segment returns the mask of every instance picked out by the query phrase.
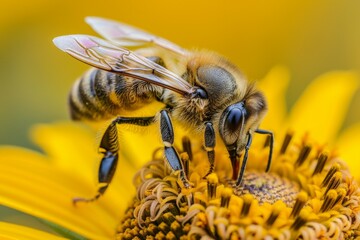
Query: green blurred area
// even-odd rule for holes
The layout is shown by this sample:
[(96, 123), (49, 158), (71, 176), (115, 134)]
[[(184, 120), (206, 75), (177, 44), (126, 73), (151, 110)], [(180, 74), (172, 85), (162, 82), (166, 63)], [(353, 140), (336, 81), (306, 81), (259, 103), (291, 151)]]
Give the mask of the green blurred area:
[(47, 232), (57, 235), (56, 231), (55, 231), (50, 227), (46, 225), (45, 225), (43, 221), (39, 219), (34, 217), (15, 210), (5, 207), (0, 205), (0, 221), (10, 222), (11, 223), (15, 223), (19, 225), (22, 225), (30, 227), (36, 229), (40, 229)]
[[(175, 4), (163, 0), (154, 2), (142, 1), (85, 1), (38, 1), (3, 2), (0, 20), (0, 69), (1, 73), (0, 86), (0, 144), (13, 144), (29, 147), (30, 143), (27, 136), (29, 129), (33, 124), (67, 119), (67, 94), (73, 82), (88, 67), (56, 49), (52, 43), (52, 39), (59, 35), (78, 33), (95, 34), (83, 21), (85, 16), (101, 16), (129, 23), (166, 38), (187, 48), (204, 48), (216, 51), (226, 56), (240, 67), (251, 80), (261, 79), (274, 65), (282, 64), (291, 70), (292, 80), (288, 97), (290, 105), (298, 97), (304, 87), (317, 76), (331, 70), (360, 70), (360, 1), (305, 1), (290, 4), (286, 1), (182, 1)], [(348, 124), (360, 119), (358, 108), (360, 104), (360, 98), (358, 93), (347, 119)]]

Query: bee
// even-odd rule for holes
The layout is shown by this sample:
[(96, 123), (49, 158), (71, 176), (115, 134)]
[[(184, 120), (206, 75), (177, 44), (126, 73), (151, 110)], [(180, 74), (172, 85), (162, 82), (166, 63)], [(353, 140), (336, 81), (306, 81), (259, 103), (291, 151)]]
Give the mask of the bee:
[[(53, 41), (56, 46), (73, 57), (85, 63), (94, 67), (75, 83), (69, 95), (69, 103), (72, 120), (90, 120), (97, 121), (107, 119), (113, 119), (102, 136), (99, 148), (103, 156), (100, 164), (98, 176), (99, 187), (96, 195), (90, 199), (78, 198), (73, 201), (92, 201), (104, 194), (114, 175), (118, 160), (119, 145), (118, 140), (117, 125), (124, 124), (130, 124), (144, 126), (159, 122), (165, 157), (172, 169), (180, 172), (180, 178), (186, 188), (191, 186), (184, 172), (184, 168), (178, 153), (174, 147), (174, 131), (171, 119), (175, 119), (192, 132), (202, 134), (204, 144), (210, 167), (207, 175), (214, 171), (216, 135), (219, 134), (228, 152), (233, 171), (232, 177), (237, 188), (241, 183), (244, 175), (253, 133), (267, 134), (270, 140), (270, 148), (266, 172), (270, 169), (274, 139), (273, 133), (258, 128), (267, 111), (267, 104), (264, 96), (252, 83), (248, 82), (241, 72), (236, 66), (220, 55), (206, 51), (189, 51), (167, 40), (128, 25), (114, 21), (95, 17), (89, 17), (85, 20), (95, 31), (106, 39), (85, 35), (69, 35), (57, 37)], [(143, 117), (127, 117), (121, 116), (124, 110), (132, 110), (140, 108), (153, 101), (158, 101), (164, 104), (164, 108), (160, 110), (155, 116)], [(154, 52), (165, 52), (168, 57), (174, 64), (168, 64), (158, 55), (144, 55), (142, 49), (158, 49)], [(242, 156), (242, 163), (240, 169), (240, 160)]]

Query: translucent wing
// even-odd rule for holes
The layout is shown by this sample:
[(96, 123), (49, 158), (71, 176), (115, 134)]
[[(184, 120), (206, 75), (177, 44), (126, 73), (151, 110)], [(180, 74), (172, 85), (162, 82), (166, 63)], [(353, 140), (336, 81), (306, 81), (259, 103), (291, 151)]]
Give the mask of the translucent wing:
[(96, 32), (105, 38), (121, 46), (128, 47), (143, 47), (154, 44), (168, 50), (181, 55), (185, 55), (187, 52), (186, 50), (171, 42), (167, 40), (131, 26), (118, 22), (111, 20), (101, 18), (97, 17), (87, 17), (85, 20)]
[(77, 59), (95, 67), (108, 71), (142, 80), (166, 88), (183, 95), (190, 93), (192, 86), (187, 82), (177, 75), (163, 67), (142, 56), (136, 54), (126, 49), (120, 48), (102, 39), (96, 37), (85, 35), (69, 35), (55, 38), (54, 43), (57, 47)]

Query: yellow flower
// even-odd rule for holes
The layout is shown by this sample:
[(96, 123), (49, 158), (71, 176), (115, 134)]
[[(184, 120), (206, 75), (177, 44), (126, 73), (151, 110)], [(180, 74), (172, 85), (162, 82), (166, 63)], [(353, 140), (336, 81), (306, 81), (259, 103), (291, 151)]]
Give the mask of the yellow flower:
[(85, 207), (75, 207), (71, 200), (77, 196), (91, 196), (94, 192), (96, 170), (94, 163), (100, 156), (94, 150), (94, 133), (74, 123), (60, 123), (47, 126), (43, 125), (36, 127), (33, 133), (34, 139), (44, 149), (45, 155), (25, 149), (14, 147), (4, 146), (0, 148), (0, 159), (3, 171), (0, 178), (2, 182), (0, 189), (1, 194), (0, 201), (3, 205), (11, 207), (57, 224), (81, 235), (97, 239), (106, 239), (112, 235), (120, 217), (134, 191), (132, 185), (132, 177), (135, 171), (133, 167), (126, 161), (121, 161), (121, 183), (118, 181), (114, 182), (113, 187), (106, 193), (107, 197), (101, 199), (94, 204), (89, 204)]
[(356, 123), (343, 130), (343, 123), (350, 105), (352, 99), (359, 86), (359, 78), (354, 72), (338, 71), (330, 72), (323, 75), (314, 80), (301, 95), (289, 112), (287, 111), (286, 102), (286, 91), (290, 78), (288, 71), (284, 67), (279, 66), (272, 69), (264, 79), (257, 86), (265, 92), (269, 103), (269, 111), (262, 124), (262, 128), (273, 130), (277, 136), (283, 137), (287, 130), (294, 130), (296, 134), (300, 135), (307, 133), (320, 144), (326, 145), (337, 150), (342, 158), (346, 161), (355, 176), (360, 180), (360, 173), (354, 171), (360, 167), (360, 162), (355, 159), (360, 159), (360, 152), (358, 148), (360, 141), (360, 124)]
[[(350, 176), (346, 168), (341, 166), (342, 161), (336, 157), (323, 153), (318, 156), (318, 149), (308, 156), (304, 150), (310, 145), (305, 141), (299, 144), (289, 144), (285, 140), (274, 160), (273, 170), (269, 173), (263, 173), (261, 167), (252, 168), (247, 171), (243, 185), (237, 188), (225, 177), (231, 171), (225, 167), (224, 157), (219, 159), (216, 172), (209, 175), (206, 180), (201, 178), (206, 172), (206, 168), (201, 167), (206, 161), (206, 155), (200, 153), (190, 162), (190, 169), (186, 171), (194, 186), (190, 189), (182, 188), (178, 178), (164, 167), (164, 162), (162, 157), (155, 158), (138, 172), (134, 180), (137, 191), (136, 197), (126, 213), (117, 230), (117, 238), (122, 239), (146, 238), (151, 239), (187, 239), (188, 235), (192, 239), (203, 237), (207, 239), (243, 239), (247, 236), (252, 236), (256, 239), (263, 239), (271, 237), (277, 239), (353, 239), (360, 236), (359, 228), (360, 224), (360, 190), (357, 184)], [(261, 148), (255, 153), (250, 158), (260, 166), (266, 159)], [(183, 157), (185, 162), (189, 161), (186, 153)]]
[[(194, 146), (193, 157), (186, 172), (193, 186), (189, 189), (183, 189), (176, 173), (171, 172), (164, 163), (161, 152), (155, 152), (151, 160), (136, 173), (136, 169), (148, 160), (145, 152), (138, 152), (139, 138), (126, 132), (122, 134), (119, 168), (106, 194), (94, 203), (73, 205), (72, 201), (74, 197), (92, 196), (96, 189), (96, 167), (101, 156), (96, 153), (95, 132), (79, 124), (65, 123), (37, 126), (33, 132), (34, 141), (43, 149), (44, 154), (16, 147), (4, 146), (0, 148), (0, 162), (2, 169), (0, 191), (0, 203), (45, 220), (52, 226), (70, 230), (64, 236), (71, 238), (82, 236), (92, 239), (128, 238), (144, 236), (156, 238), (175, 238), (205, 236), (212, 238), (236, 238), (252, 235), (256, 240), (269, 236), (281, 239), (293, 239), (300, 236), (304, 239), (325, 238), (354, 238), (360, 236), (360, 191), (345, 163), (339, 156), (346, 156), (347, 165), (354, 171), (359, 166), (356, 160), (359, 153), (356, 145), (359, 141), (359, 126), (351, 127), (341, 136), (337, 136), (352, 95), (357, 87), (357, 78), (353, 73), (337, 72), (326, 74), (312, 83), (288, 114), (285, 105), (285, 92), (289, 77), (285, 69), (279, 67), (274, 69), (258, 85), (268, 96), (270, 111), (262, 127), (274, 130), (277, 139), (274, 154), (273, 164), (270, 173), (264, 173), (268, 151), (264, 145), (265, 140), (258, 137), (249, 154), (249, 161), (243, 185), (236, 189), (227, 178), (232, 170), (225, 151), (217, 148), (215, 172), (206, 179), (202, 179), (208, 168), (205, 153)], [(0, 222), (0, 236), (10, 238), (59, 239), (59, 237), (33, 229)], [(337, 151), (328, 150), (324, 145), (337, 147)], [(153, 147), (143, 149), (146, 153), (154, 152)], [(295, 136), (285, 133), (291, 128)], [(182, 160), (187, 161), (187, 154), (182, 154)], [(148, 135), (146, 142), (155, 137)], [(135, 189), (132, 182), (134, 177)]]

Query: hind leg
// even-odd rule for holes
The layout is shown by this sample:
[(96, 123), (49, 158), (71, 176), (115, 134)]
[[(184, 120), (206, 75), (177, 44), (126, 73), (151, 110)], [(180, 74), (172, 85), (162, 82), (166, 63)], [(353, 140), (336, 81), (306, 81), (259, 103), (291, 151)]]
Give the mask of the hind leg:
[(78, 202), (89, 202), (93, 201), (97, 199), (102, 195), (103, 195), (111, 182), (116, 170), (118, 159), (119, 146), (118, 139), (117, 124), (131, 124), (141, 126), (147, 126), (154, 122), (154, 117), (117, 117), (108, 127), (105, 132), (101, 140), (99, 148), (99, 152), (103, 154), (100, 165), (98, 175), (98, 182), (99, 184), (97, 192), (95, 196), (90, 198), (80, 198), (78, 197), (73, 199), (73, 203), (75, 204)]

